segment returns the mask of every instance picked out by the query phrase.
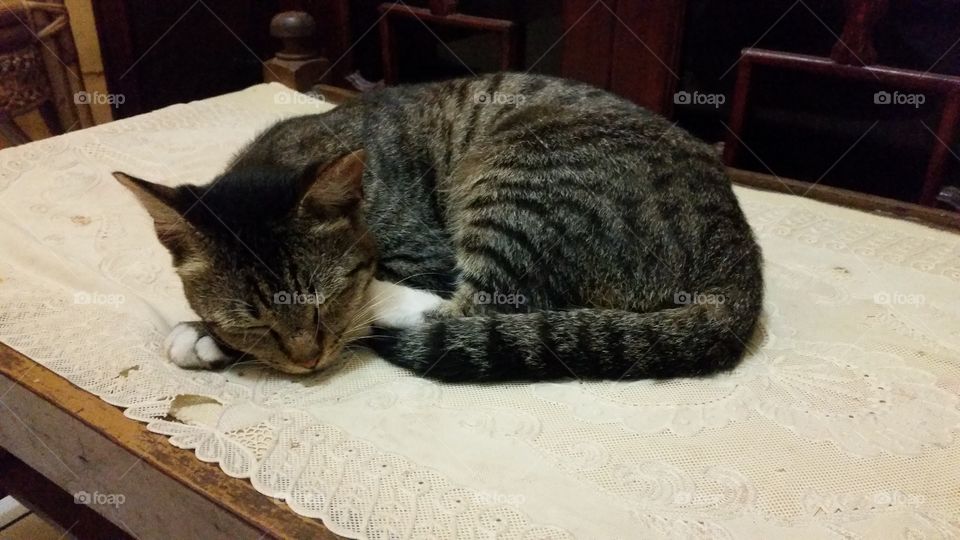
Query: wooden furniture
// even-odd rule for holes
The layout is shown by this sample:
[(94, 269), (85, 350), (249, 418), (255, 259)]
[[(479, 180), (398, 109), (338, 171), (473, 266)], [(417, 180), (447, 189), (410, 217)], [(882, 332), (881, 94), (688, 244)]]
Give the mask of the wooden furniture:
[[(960, 231), (960, 218), (954, 213), (891, 199), (828, 186), (819, 185), (738, 169), (731, 166), (728, 171), (734, 183), (755, 188), (795, 195), (882, 215), (916, 222), (940, 228)], [(313, 90), (322, 94), (327, 101), (337, 104), (353, 97), (358, 93), (337, 87), (321, 84), (302, 84), (302, 78), (293, 78), (294, 85), (281, 81), (289, 87), (299, 91)], [(934, 90), (952, 90), (958, 82), (953, 78), (930, 74), (923, 84)], [(746, 107), (746, 89), (749, 85), (749, 77), (739, 79), (734, 107)], [(874, 73), (882, 77), (891, 77), (893, 81), (898, 82), (897, 73), (904, 70), (881, 67), (866, 67), (864, 74)], [(755, 63), (747, 61), (746, 66), (768, 62), (774, 66), (782, 53), (766, 55), (757, 52)], [(824, 59), (808, 63), (810, 70), (823, 70), (844, 69)], [(282, 13), (289, 20), (309, 25), (306, 18)], [(659, 11), (661, 16), (665, 16), (668, 12), (677, 15), (676, 10)], [(585, 76), (599, 75), (599, 72), (584, 72)], [(725, 147), (725, 152), (730, 152), (732, 147), (728, 143)], [(735, 130), (742, 131), (742, 122), (738, 127), (730, 126)], [(733, 117), (743, 118), (743, 111)], [(744, 92), (741, 96), (741, 84), (745, 85)], [(576, 0), (568, 0), (568, 4), (575, 4)], [(748, 69), (741, 63), (740, 70)], [(573, 63), (571, 69), (581, 65)], [(861, 43), (867, 44), (868, 40), (860, 40)], [(943, 122), (940, 130), (946, 129)], [(677, 3), (674, 8), (683, 7)], [(565, 11), (565, 17), (571, 14)]]
[(499, 36), (500, 50), (500, 69), (506, 71), (522, 69), (524, 54), (524, 39), (521, 25), (514, 21), (484, 17), (480, 17), (457, 13), (457, 0), (431, 0), (429, 9), (412, 7), (402, 3), (383, 3), (378, 7), (382, 15), (379, 22), (384, 79), (387, 84), (396, 84), (399, 80), (396, 53), (396, 38), (392, 20), (403, 18), (417, 20), (423, 24), (456, 27), (494, 33)]
[(944, 106), (927, 166), (921, 193), (917, 202), (925, 206), (933, 206), (944, 180), (946, 162), (950, 155), (950, 147), (957, 141), (957, 127), (960, 122), (960, 77), (955, 77), (882, 66), (857, 66), (840, 64), (826, 58), (750, 48), (744, 50), (738, 69), (736, 88), (733, 98), (729, 133), (724, 149), (724, 162), (730, 166), (735, 166), (742, 146), (742, 136), (748, 105), (752, 72), (758, 67), (797, 70), (829, 77), (835, 77), (856, 80), (876, 80), (884, 84), (912, 91), (945, 96)]
[(276, 15), (270, 22), (270, 35), (282, 41), (283, 46), (276, 56), (263, 64), (263, 77), (265, 82), (278, 82), (294, 89), (304, 90), (319, 82), (330, 69), (330, 63), (326, 58), (319, 56), (312, 43), (316, 27), (315, 19), (304, 11), (287, 11)]
[[(294, 514), (282, 503), (262, 496), (245, 480), (227, 477), (216, 465), (200, 462), (191, 452), (173, 447), (165, 436), (149, 432), (142, 424), (126, 418), (120, 410), (82, 390), (0, 342), (0, 491), (11, 493), (33, 511), (78, 538), (304, 538), (339, 539), (319, 521)], [(287, 54), (270, 61), (274, 73), (288, 67), (290, 76), (277, 81), (302, 90), (317, 88), (308, 76), (315, 72), (316, 53), (302, 48), (302, 58), (296, 59), (298, 40), (310, 26), (309, 15), (285, 13), (280, 15), (271, 29), (287, 39), (284, 48)], [(116, 502), (122, 495), (122, 504), (76, 504), (85, 494)], [(324, 86), (326, 100), (336, 104), (346, 97), (342, 90)]]
[(28, 509), (48, 523), (54, 524), (64, 533), (76, 538), (95, 538), (128, 539), (133, 537), (122, 529), (98, 514), (88, 506), (77, 505), (74, 496), (68, 493), (14, 456), (0, 448), (0, 489), (13, 495), (20, 502), (28, 505)]
[[(871, 65), (876, 59), (872, 33), (875, 25), (887, 8), (887, 0), (847, 0), (848, 15), (843, 34), (832, 50), (830, 58), (751, 48), (744, 49), (740, 58), (731, 112), (729, 132), (724, 149), (724, 162), (735, 167), (743, 142), (742, 138), (753, 73), (758, 67), (805, 72), (823, 77), (860, 81), (876, 82), (887, 87), (943, 97), (943, 108), (917, 202), (924, 206), (933, 206), (944, 182), (945, 170), (951, 147), (957, 140), (957, 129), (960, 122), (960, 77), (875, 65)], [(891, 93), (883, 91), (875, 95), (875, 104), (891, 99)]]
[[(216, 465), (199, 461), (191, 451), (175, 448), (164, 435), (152, 433), (142, 424), (125, 417), (120, 410), (81, 389), (0, 342), (0, 490), (12, 494), (34, 512), (78, 538), (235, 538), (239, 539), (288, 538), (340, 539), (319, 521), (296, 515), (282, 503), (259, 494), (246, 479), (229, 478)], [(74, 504), (79, 494), (95, 492), (104, 496), (123, 495), (122, 504)], [(342, 89), (314, 84), (312, 88), (323, 92), (324, 100), (336, 104), (349, 97)]]
[(563, 5), (563, 28), (561, 76), (580, 80), (612, 91), (654, 111), (669, 117), (672, 113), (680, 69), (680, 55), (686, 0), (665, 0), (654, 2), (640, 2), (629, 0), (607, 0), (601, 3), (590, 0), (564, 0)]
[[(165, 436), (149, 432), (144, 425), (125, 417), (119, 409), (84, 391), (7, 346), (0, 343), (0, 446), (16, 459), (0, 456), (0, 489), (5, 488), (48, 517), (54, 513), (43, 504), (52, 502), (57, 510), (95, 510), (127, 534), (141, 538), (337, 538), (318, 521), (296, 515), (280, 503), (258, 493), (246, 480), (227, 477), (216, 465), (201, 462), (189, 451), (173, 447)], [(736, 183), (773, 191), (799, 194), (835, 204), (959, 231), (960, 226), (954, 214), (824, 186), (814, 186), (761, 174), (731, 169), (730, 174)], [(66, 504), (81, 490), (107, 495), (124, 494), (123, 503), (85, 506)], [(67, 528), (83, 516), (65, 515), (56, 519)], [(60, 491), (34, 477), (39, 473)], [(33, 477), (33, 481), (16, 481)]]
[(15, 122), (15, 118), (36, 109), (52, 134), (63, 133), (65, 123), (69, 128), (91, 126), (93, 122), (89, 106), (90, 95), (85, 92), (66, 10), (62, 2), (42, 2), (29, 1), (6, 5), (0, 11), (0, 135), (11, 145), (26, 143), (31, 139)]
[(849, 190), (823, 185), (811, 185), (811, 183), (728, 167), (727, 171), (734, 184), (813, 199), (823, 202), (855, 209), (877, 215), (905, 220), (945, 230), (960, 232), (960, 216), (956, 213)]
[[(304, 538), (337, 538), (319, 522), (293, 513), (282, 504), (260, 494), (245, 480), (227, 477), (216, 465), (200, 462), (191, 452), (173, 447), (165, 436), (149, 432), (144, 425), (125, 417), (121, 411), (78, 387), (0, 342), (0, 491), (9, 491), (44, 515), (83, 538), (92, 530), (99, 537), (123, 538), (125, 534), (141, 538), (181, 537), (186, 538), (250, 538), (277, 537)], [(954, 214), (887, 199), (730, 168), (734, 182), (756, 188), (801, 195), (826, 202), (949, 229), (960, 230), (960, 224)], [(92, 485), (100, 495), (123, 494), (122, 504), (71, 505), (79, 490), (89, 490)], [(324, 93), (326, 100), (336, 103), (350, 95), (340, 89)], [(104, 525), (88, 511), (93, 510), (114, 524)], [(304, 78), (294, 76), (285, 80), (290, 84), (303, 84)]]
[[(296, 515), (280, 503), (258, 493), (246, 480), (227, 477), (216, 465), (200, 462), (192, 452), (174, 447), (165, 436), (149, 432), (145, 426), (124, 416), (120, 410), (84, 391), (7, 346), (0, 344), (0, 446), (17, 459), (0, 459), (0, 467), (9, 467), (3, 477), (15, 494), (42, 511), (44, 501), (54, 501), (59, 510), (95, 510), (124, 533), (141, 538), (260, 538), (264, 537), (335, 538), (319, 521)], [(759, 188), (801, 194), (825, 201), (938, 226), (959, 228), (954, 217), (935, 210), (821, 186), (813, 186), (754, 173), (730, 170), (734, 181)], [(123, 494), (122, 504), (73, 505), (65, 504), (82, 491), (109, 496)], [(11, 482), (12, 477), (26, 478), (39, 473), (58, 488), (39, 480)], [(65, 529), (77, 516), (58, 517)], [(331, 93), (326, 99), (336, 102), (336, 96)]]
[[(28, 506), (68, 528), (89, 510), (96, 511), (126, 533), (139, 539), (162, 538), (337, 538), (317, 520), (305, 518), (257, 492), (248, 481), (227, 477), (216, 465), (200, 462), (191, 452), (173, 447), (165, 436), (151, 433), (141, 424), (125, 417), (121, 411), (0, 343), (0, 446), (29, 468), (16, 467), (16, 460), (0, 459), (0, 466), (6, 467), (0, 482)], [(123, 495), (121, 504), (64, 505), (63, 501), (73, 501), (82, 491), (107, 502), (111, 495)], [(17, 478), (28, 478), (37, 473), (59, 487), (59, 492), (44, 482), (18, 482)], [(115, 538), (102, 529), (99, 534), (79, 538)]]

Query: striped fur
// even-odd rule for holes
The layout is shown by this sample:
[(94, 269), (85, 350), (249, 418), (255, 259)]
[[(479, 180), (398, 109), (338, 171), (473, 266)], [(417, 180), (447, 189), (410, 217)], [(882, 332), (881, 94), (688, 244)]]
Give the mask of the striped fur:
[[(377, 243), (377, 278), (435, 291), (451, 299), (451, 304), (415, 328), (381, 333), (373, 342), (386, 359), (428, 377), (452, 381), (543, 380), (563, 377), (625, 379), (705, 375), (736, 365), (754, 328), (762, 306), (761, 254), (730, 187), (729, 179), (711, 148), (656, 115), (601, 90), (578, 83), (539, 76), (503, 73), (438, 83), (391, 88), (368, 95), (325, 114), (285, 120), (265, 132), (237, 157), (227, 174), (262, 168), (301, 170), (360, 148), (365, 149), (364, 199), (357, 215)], [(333, 243), (316, 242), (319, 251), (335, 249)], [(273, 260), (276, 266), (295, 264), (294, 260)]]

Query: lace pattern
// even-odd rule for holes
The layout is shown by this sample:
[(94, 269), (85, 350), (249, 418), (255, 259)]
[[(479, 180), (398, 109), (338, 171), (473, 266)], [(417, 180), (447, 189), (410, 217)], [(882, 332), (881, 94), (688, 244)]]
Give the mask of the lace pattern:
[(205, 182), (219, 172), (238, 146), (278, 118), (324, 110), (329, 106), (292, 98), (278, 85), (261, 85), (238, 93), (175, 107), (0, 152), (0, 231), (5, 255), (0, 261), (0, 339), (84, 389), (125, 410), (125, 414), (235, 477), (246, 478), (264, 495), (284, 500), (297, 513), (322, 519), (333, 532), (356, 538), (665, 538), (960, 537), (960, 362), (960, 246), (952, 234), (783, 195), (741, 188), (736, 191), (764, 249), (768, 299), (761, 327), (742, 366), (728, 373), (697, 380), (476, 385), (444, 385), (419, 379), (370, 355), (356, 355), (336, 372), (291, 378), (245, 363), (223, 372), (184, 372), (163, 360), (159, 344), (173, 323), (194, 317), (147, 216), (108, 174), (117, 169), (161, 183)]

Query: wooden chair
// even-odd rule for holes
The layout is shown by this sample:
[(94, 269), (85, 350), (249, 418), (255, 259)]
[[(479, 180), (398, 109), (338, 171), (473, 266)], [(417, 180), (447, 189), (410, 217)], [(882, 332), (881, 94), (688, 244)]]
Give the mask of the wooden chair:
[(397, 61), (395, 34), (392, 21), (399, 18), (418, 20), (426, 25), (432, 25), (463, 28), (498, 34), (500, 41), (500, 59), (499, 66), (502, 71), (519, 70), (524, 66), (525, 44), (522, 24), (515, 21), (495, 18), (474, 16), (458, 12), (458, 0), (429, 0), (429, 8), (412, 7), (401, 3), (383, 3), (378, 8), (382, 15), (379, 23), (384, 81), (388, 84), (396, 84), (399, 80)]
[(89, 103), (89, 95), (85, 93), (66, 8), (61, 0), (37, 2), (32, 1), (4, 4), (0, 10), (0, 134), (11, 146), (28, 142), (31, 138), (13, 121), (16, 117), (34, 110), (38, 111), (46, 126), (52, 134), (64, 133), (63, 125), (87, 127), (93, 124)]
[(873, 30), (886, 11), (889, 0), (848, 0), (846, 21), (842, 35), (828, 58), (753, 48), (744, 49), (741, 54), (732, 104), (729, 131), (724, 147), (724, 161), (729, 166), (735, 166), (739, 155), (753, 72), (756, 67), (763, 67), (799, 71), (827, 77), (851, 80), (875, 81), (887, 87), (944, 96), (944, 104), (936, 134), (938, 140), (934, 142), (925, 172), (922, 188), (917, 202), (924, 206), (934, 206), (944, 181), (946, 162), (952, 147), (957, 140), (957, 131), (960, 120), (960, 77), (875, 65), (877, 56), (873, 43)]

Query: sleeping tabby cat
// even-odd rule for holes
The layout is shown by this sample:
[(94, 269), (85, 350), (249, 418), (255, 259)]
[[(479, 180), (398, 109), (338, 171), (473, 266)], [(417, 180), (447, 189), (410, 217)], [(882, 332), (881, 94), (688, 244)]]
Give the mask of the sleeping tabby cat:
[(179, 325), (167, 340), (168, 356), (183, 367), (209, 367), (243, 354), (289, 373), (303, 373), (330, 366), (349, 343), (372, 345), (385, 359), (427, 377), (450, 381), (544, 380), (564, 377), (626, 379), (706, 375), (735, 366), (760, 314), (762, 298), (761, 255), (713, 149), (662, 119), (618, 97), (580, 83), (539, 76), (502, 73), (461, 80), (391, 88), (366, 95), (326, 113), (284, 120), (260, 135), (210, 185), (170, 188), (115, 173), (152, 215), (160, 242), (169, 249), (189, 302), (204, 321)]

